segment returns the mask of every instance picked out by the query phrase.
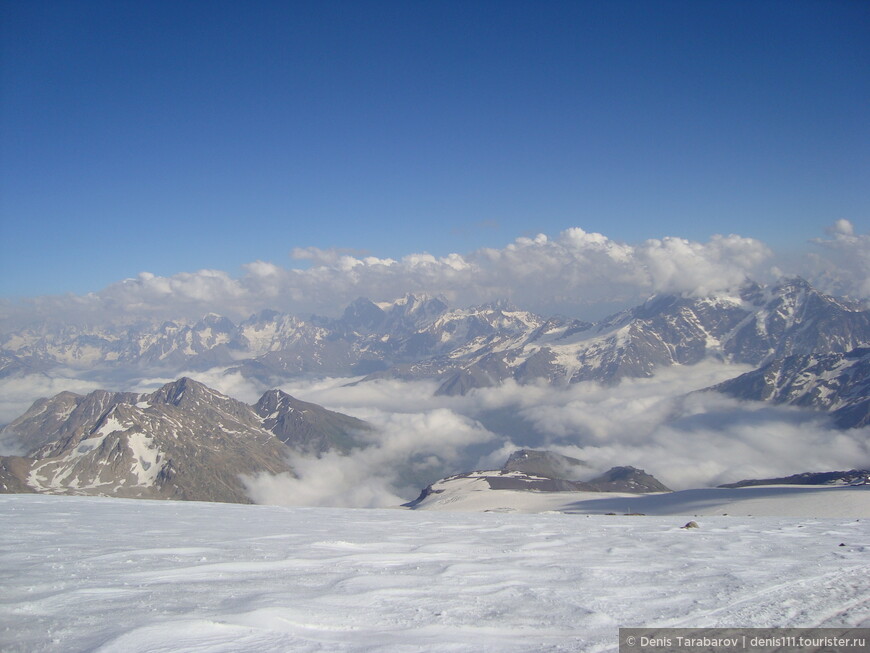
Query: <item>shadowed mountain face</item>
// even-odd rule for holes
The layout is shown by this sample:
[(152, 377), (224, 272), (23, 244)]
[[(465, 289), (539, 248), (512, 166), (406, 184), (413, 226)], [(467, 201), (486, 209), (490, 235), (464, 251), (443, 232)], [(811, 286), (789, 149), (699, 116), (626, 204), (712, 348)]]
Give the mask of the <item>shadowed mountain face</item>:
[(291, 449), (303, 453), (321, 453), (333, 449), (347, 451), (357, 444), (353, 436), (370, 428), (366, 423), (275, 391), (266, 394), (254, 407), (244, 404), (188, 378), (182, 378), (149, 394), (97, 392), (84, 396), (67, 393), (36, 402), (27, 413), (2, 430), (3, 439), (16, 441), (25, 452), (23, 457), (0, 457), (0, 492), (26, 491), (57, 494), (88, 494), (138, 498), (158, 498), (249, 503), (242, 477), (262, 473), (294, 473), (287, 459)]
[(346, 453), (359, 444), (353, 437), (370, 429), (366, 422), (350, 416), (328, 410), (316, 404), (301, 401), (280, 390), (270, 390), (264, 394), (253, 407), (254, 412), (262, 419), (263, 426), (285, 444), (296, 450), (311, 454), (319, 454), (334, 450)]

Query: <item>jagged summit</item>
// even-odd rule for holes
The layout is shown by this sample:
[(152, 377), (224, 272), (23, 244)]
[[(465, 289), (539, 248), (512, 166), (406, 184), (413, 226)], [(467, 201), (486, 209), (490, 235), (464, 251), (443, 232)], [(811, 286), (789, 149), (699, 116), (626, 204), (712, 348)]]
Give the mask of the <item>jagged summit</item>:
[(0, 432), (5, 441), (18, 441), (23, 458), (0, 457), (0, 491), (26, 491), (56, 494), (90, 494), (139, 498), (164, 498), (213, 501), (250, 502), (243, 479), (263, 472), (293, 474), (286, 455), (292, 450), (302, 453), (321, 453), (328, 450), (346, 451), (359, 444), (353, 437), (369, 428), (365, 422), (296, 399), (280, 391), (267, 392), (255, 406), (244, 404), (185, 376), (149, 394), (96, 391), (84, 396), (68, 393), (37, 401), (29, 411)]
[(648, 378), (664, 367), (692, 365), (708, 359), (758, 367), (789, 356), (840, 355), (870, 345), (870, 311), (818, 291), (802, 278), (785, 278), (767, 287), (750, 280), (734, 291), (702, 297), (675, 294), (654, 296), (640, 305), (592, 323), (531, 313), (502, 302), (451, 309), (443, 299), (414, 293), (386, 303), (360, 298), (349, 304), (341, 318), (302, 318), (265, 310), (238, 325), (217, 316), (207, 316), (195, 324), (138, 325), (111, 330), (52, 329), (47, 326), (0, 336), (0, 374), (50, 373), (53, 368), (124, 370), (139, 370), (142, 376), (221, 367), (271, 386), (297, 376), (365, 376), (365, 380), (388, 378), (437, 381), (440, 395), (464, 394), (509, 381), (560, 386), (586, 381), (617, 385), (624, 378)]
[(331, 450), (346, 452), (360, 444), (357, 436), (364, 434), (372, 429), (366, 422), (350, 416), (328, 410), (318, 405), (299, 400), (280, 390), (275, 389), (266, 392), (253, 407), (254, 411), (263, 421), (263, 426), (280, 440), (295, 449), (306, 453), (321, 454)]

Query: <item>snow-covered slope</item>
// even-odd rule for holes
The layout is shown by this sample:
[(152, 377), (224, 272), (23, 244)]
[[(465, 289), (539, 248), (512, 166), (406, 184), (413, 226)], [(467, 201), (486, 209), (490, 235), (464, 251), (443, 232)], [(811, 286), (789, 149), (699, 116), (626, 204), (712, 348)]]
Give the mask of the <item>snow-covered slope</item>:
[(870, 348), (859, 348), (843, 353), (796, 355), (775, 359), (759, 368), (716, 386), (712, 389), (738, 398), (783, 403), (830, 412), (841, 429), (870, 425)]
[[(651, 475), (632, 467), (616, 467), (602, 475), (591, 477), (589, 467), (581, 461), (548, 451), (521, 450), (513, 452), (501, 470), (469, 472), (444, 478), (426, 487), (417, 499), (404, 505), (415, 510), (531, 513), (552, 512), (594, 514), (699, 515), (855, 516), (870, 517), (870, 487), (864, 472), (808, 474), (783, 479), (783, 485), (746, 481), (728, 486), (672, 492)], [(798, 485), (799, 478), (806, 478), (807, 485)]]
[(83, 328), (43, 325), (0, 335), (0, 375), (44, 371), (60, 366), (76, 369), (161, 369), (165, 373), (227, 365), (272, 385), (273, 379), (305, 374), (358, 375), (390, 368), (390, 375), (405, 378), (436, 377), (443, 382), (442, 393), (459, 395), (475, 387), (497, 384), (507, 378), (565, 383), (589, 379), (613, 383), (623, 377), (649, 377), (658, 366), (696, 363), (708, 356), (757, 365), (776, 357), (843, 352), (870, 343), (870, 313), (819, 292), (800, 279), (790, 279), (768, 288), (749, 282), (738, 293), (700, 298), (665, 294), (594, 324), (556, 317), (544, 318), (503, 302), (468, 308), (449, 308), (443, 299), (410, 295), (393, 302), (377, 304), (362, 298), (353, 302), (339, 319), (297, 317), (266, 310), (236, 325), (224, 317), (209, 315), (193, 325), (173, 322)]
[[(396, 301), (376, 303), (363, 298), (352, 303), (341, 318), (297, 317), (264, 310), (238, 325), (212, 314), (194, 324), (168, 323), (85, 328), (40, 326), (0, 335), (0, 377), (13, 379), (70, 375), (91, 380), (112, 379), (112, 386), (136, 387), (135, 379), (181, 376), (188, 371), (216, 370), (233, 372), (264, 387), (277, 387), (289, 379), (301, 377), (363, 377), (367, 380), (390, 378), (436, 381), (439, 395), (463, 395), (478, 388), (498, 386), (510, 379), (520, 384), (547, 384), (559, 387), (586, 381), (615, 385), (625, 378), (650, 378), (663, 368), (692, 365), (711, 359), (756, 367), (789, 357), (818, 359), (841, 356), (870, 344), (870, 311), (819, 292), (801, 279), (788, 279), (768, 288), (748, 281), (739, 291), (707, 297), (662, 295), (594, 324), (558, 317), (545, 318), (502, 302), (467, 308), (449, 308), (442, 299), (409, 295)], [(867, 365), (852, 365), (848, 393), (837, 392), (836, 402), (811, 401), (818, 409), (846, 411), (836, 417), (841, 423), (862, 424), (869, 416)], [(826, 370), (825, 382), (837, 370)]]
[(761, 486), (738, 488), (707, 488), (671, 492), (643, 494), (623, 492), (577, 491), (537, 491), (494, 488), (486, 479), (490, 473), (480, 472), (448, 478), (431, 485), (431, 489), (410, 505), (416, 510), (437, 511), (525, 513), (559, 512), (564, 513), (597, 514), (615, 513), (619, 514), (638, 513), (646, 515), (728, 515), (751, 516), (769, 515), (803, 517), (852, 516), (870, 518), (870, 486)]
[(423, 653), (617, 651), (619, 627), (870, 627), (870, 519), (698, 517), (699, 529), (682, 529), (685, 518), (562, 515), (468, 514), (382, 510), (309, 509), (71, 497), (0, 495), (0, 573), (4, 594), (0, 606), (0, 647), (6, 653), (203, 651), (412, 652)]
[(670, 295), (655, 297), (642, 305), (583, 328), (572, 324), (551, 322), (512, 337), (492, 342), (477, 341), (451, 352), (436, 370), (445, 379), (440, 390), (444, 394), (462, 394), (474, 388), (492, 386), (510, 377), (520, 382), (537, 381), (560, 384), (591, 380), (612, 384), (623, 378), (651, 377), (657, 368), (678, 365), (693, 365), (710, 356), (731, 362), (758, 365), (778, 356), (839, 353), (870, 343), (870, 313), (818, 292), (801, 279), (790, 279), (768, 289), (749, 282), (738, 295), (695, 298)]

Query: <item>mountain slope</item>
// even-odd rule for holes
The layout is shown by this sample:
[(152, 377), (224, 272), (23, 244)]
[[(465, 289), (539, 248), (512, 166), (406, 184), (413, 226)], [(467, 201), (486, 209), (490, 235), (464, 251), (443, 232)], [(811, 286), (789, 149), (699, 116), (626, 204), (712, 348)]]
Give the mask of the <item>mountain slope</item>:
[(83, 396), (63, 392), (52, 399), (37, 401), (29, 411), (2, 431), (5, 439), (15, 438), (28, 450), (24, 458), (2, 458), (1, 476), (8, 492), (24, 488), (41, 493), (92, 494), (137, 498), (155, 498), (250, 503), (241, 476), (261, 473), (293, 473), (287, 460), (288, 446), (304, 452), (329, 450), (335, 442), (346, 450), (355, 444), (352, 432), (368, 428), (364, 422), (298, 401), (283, 393), (268, 393), (253, 407), (228, 397), (190, 379), (185, 377), (148, 394), (96, 392)]
[(328, 410), (316, 404), (301, 401), (280, 390), (272, 390), (265, 393), (253, 407), (254, 412), (261, 418), (263, 427), (277, 437), (280, 441), (294, 449), (305, 453), (318, 454), (333, 450), (345, 453), (359, 444), (354, 435), (371, 429), (366, 422), (350, 416)]
[[(0, 336), (0, 375), (20, 375), (65, 366), (80, 370), (122, 371), (131, 377), (158, 368), (162, 373), (222, 366), (271, 386), (286, 378), (302, 375), (365, 376), (365, 380), (388, 378), (436, 380), (442, 395), (463, 395), (477, 388), (496, 386), (510, 379), (522, 384), (539, 383), (562, 386), (583, 381), (616, 384), (625, 378), (651, 377), (662, 367), (692, 365), (711, 357), (727, 362), (759, 366), (792, 356), (835, 355), (870, 346), (870, 312), (819, 292), (802, 279), (785, 279), (770, 287), (747, 281), (738, 292), (706, 297), (662, 295), (594, 324), (558, 317), (545, 318), (502, 302), (469, 308), (449, 308), (442, 299), (410, 295), (393, 302), (376, 303), (360, 297), (337, 319), (314, 317), (303, 319), (270, 311), (261, 312), (238, 325), (212, 314), (193, 324), (137, 325), (105, 329), (37, 328)], [(844, 423), (861, 424), (863, 417), (843, 417)]]
[(801, 279), (789, 279), (769, 289), (747, 282), (739, 296), (694, 298), (669, 295), (656, 297), (640, 306), (609, 317), (598, 324), (579, 329), (574, 325), (551, 323), (546, 327), (491, 345), (483, 343), (477, 348), (451, 352), (449, 358), (442, 361), (442, 394), (463, 394), (473, 388), (495, 385), (509, 378), (522, 382), (541, 380), (549, 383), (562, 384), (590, 380), (611, 384), (627, 377), (650, 377), (658, 367), (695, 364), (710, 356), (736, 363), (759, 365), (774, 358), (796, 354), (845, 352), (870, 343), (870, 311), (860, 310), (815, 290)]
[(846, 428), (870, 425), (870, 348), (858, 348), (844, 353), (797, 355), (774, 359), (758, 369), (717, 385), (710, 389), (741, 399), (786, 404), (830, 412), (839, 427)]

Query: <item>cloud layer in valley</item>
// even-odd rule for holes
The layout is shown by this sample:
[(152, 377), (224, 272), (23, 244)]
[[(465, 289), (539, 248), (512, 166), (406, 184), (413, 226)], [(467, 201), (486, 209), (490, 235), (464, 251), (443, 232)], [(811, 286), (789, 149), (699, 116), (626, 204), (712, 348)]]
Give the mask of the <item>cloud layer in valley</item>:
[(467, 254), (440, 256), (414, 252), (398, 260), (312, 247), (292, 249), (298, 267), (286, 267), (263, 261), (248, 263), (238, 279), (221, 270), (203, 270), (164, 277), (145, 272), (84, 296), (75, 295), (36, 297), (0, 305), (0, 321), (6, 329), (44, 319), (92, 323), (126, 321), (142, 318), (165, 319), (195, 318), (212, 311), (238, 320), (264, 308), (303, 314), (335, 315), (358, 296), (387, 301), (414, 291), (444, 296), (457, 306), (471, 305), (505, 298), (524, 308), (547, 314), (559, 313), (580, 317), (601, 317), (604, 313), (641, 301), (656, 291), (701, 295), (732, 288), (748, 277), (764, 280), (777, 273), (801, 274), (826, 289), (843, 292), (860, 299), (870, 298), (870, 235), (855, 234), (851, 222), (839, 219), (828, 231), (828, 237), (811, 242), (812, 256), (802, 256), (789, 265), (777, 265), (776, 257), (762, 241), (736, 235), (716, 236), (703, 243), (670, 236), (630, 245), (575, 227), (554, 236), (522, 237), (502, 248), (483, 248)]
[(299, 479), (263, 476), (250, 482), (254, 497), (263, 503), (368, 506), (385, 506), (412, 499), (419, 489), (442, 476), (475, 469), (498, 469), (514, 449), (544, 447), (588, 461), (595, 470), (590, 477), (619, 464), (644, 468), (673, 489), (710, 486), (750, 478), (773, 477), (802, 472), (841, 469), (870, 465), (870, 428), (838, 431), (824, 415), (793, 408), (739, 401), (714, 393), (693, 393), (746, 370), (709, 361), (695, 366), (663, 369), (652, 379), (625, 380), (614, 388), (587, 381), (561, 390), (546, 386), (521, 386), (511, 382), (500, 387), (477, 390), (463, 397), (434, 396), (431, 383), (387, 380), (345, 387), (339, 380), (284, 386), (292, 394), (369, 420), (380, 428), (369, 449), (353, 456), (295, 459)]
[[(393, 506), (414, 498), (422, 487), (443, 476), (475, 469), (498, 469), (517, 448), (547, 448), (588, 461), (595, 470), (589, 477), (620, 464), (643, 468), (674, 489), (708, 486), (744, 479), (870, 466), (870, 428), (838, 431), (823, 414), (787, 407), (739, 401), (712, 392), (694, 393), (749, 369), (711, 361), (696, 365), (661, 369), (653, 379), (624, 379), (617, 387), (585, 382), (564, 388), (508, 382), (497, 388), (478, 389), (462, 397), (435, 396), (436, 383), (425, 381), (380, 380), (347, 386), (352, 379), (301, 380), (283, 384), (282, 389), (301, 399), (368, 420), (376, 427), (363, 448), (349, 457), (330, 453), (319, 458), (291, 456), (297, 477), (264, 475), (246, 480), (252, 497), (260, 503), (363, 507)], [(171, 378), (138, 379), (122, 386), (72, 378), (52, 379), (35, 375), (22, 379), (0, 379), (0, 387), (10, 419), (24, 411), (35, 393), (48, 396), (67, 388), (86, 393), (98, 386), (149, 393)], [(266, 387), (241, 375), (220, 369), (184, 373), (242, 401), (254, 403)]]
[[(500, 387), (476, 390), (463, 397), (435, 396), (435, 383), (383, 380), (348, 386), (346, 379), (288, 382), (282, 387), (296, 397), (371, 421), (378, 428), (365, 449), (347, 457), (294, 458), (297, 478), (263, 476), (247, 480), (253, 497), (262, 502), (313, 505), (386, 506), (409, 500), (422, 486), (446, 474), (500, 466), (514, 448), (548, 448), (589, 461), (601, 472), (616, 464), (642, 467), (676, 489), (768, 476), (870, 465), (870, 428), (838, 432), (824, 415), (783, 407), (739, 402), (713, 393), (687, 394), (748, 370), (707, 361), (699, 365), (660, 370), (654, 379), (626, 380), (613, 388), (587, 382), (560, 389), (509, 382)], [(389, 300), (410, 292), (441, 294), (458, 307), (507, 297), (519, 306), (547, 314), (560, 313), (582, 317), (639, 302), (656, 291), (701, 295), (733, 288), (747, 277), (765, 279), (766, 275), (802, 274), (821, 289), (863, 300), (870, 298), (870, 235), (856, 234), (852, 223), (840, 219), (812, 244), (810, 253), (785, 264), (762, 242), (734, 235), (716, 236), (703, 243), (668, 236), (631, 246), (575, 227), (551, 237), (519, 238), (505, 247), (439, 257), (423, 253), (392, 260), (352, 252), (307, 248), (294, 250), (293, 257), (308, 266), (292, 269), (261, 261), (249, 264), (240, 278), (212, 269), (161, 277), (146, 273), (86, 296), (44, 297), (0, 305), (0, 321), (9, 327), (43, 319), (94, 324), (124, 320), (197, 318), (210, 311), (239, 319), (263, 308), (333, 315), (358, 296)], [(67, 390), (85, 392), (95, 389), (149, 391), (184, 374), (251, 404), (268, 388), (239, 375), (218, 368), (205, 372), (180, 372), (171, 378), (128, 378), (54, 369), (50, 375), (32, 374), (0, 378), (0, 425), (22, 414), (35, 398)]]

